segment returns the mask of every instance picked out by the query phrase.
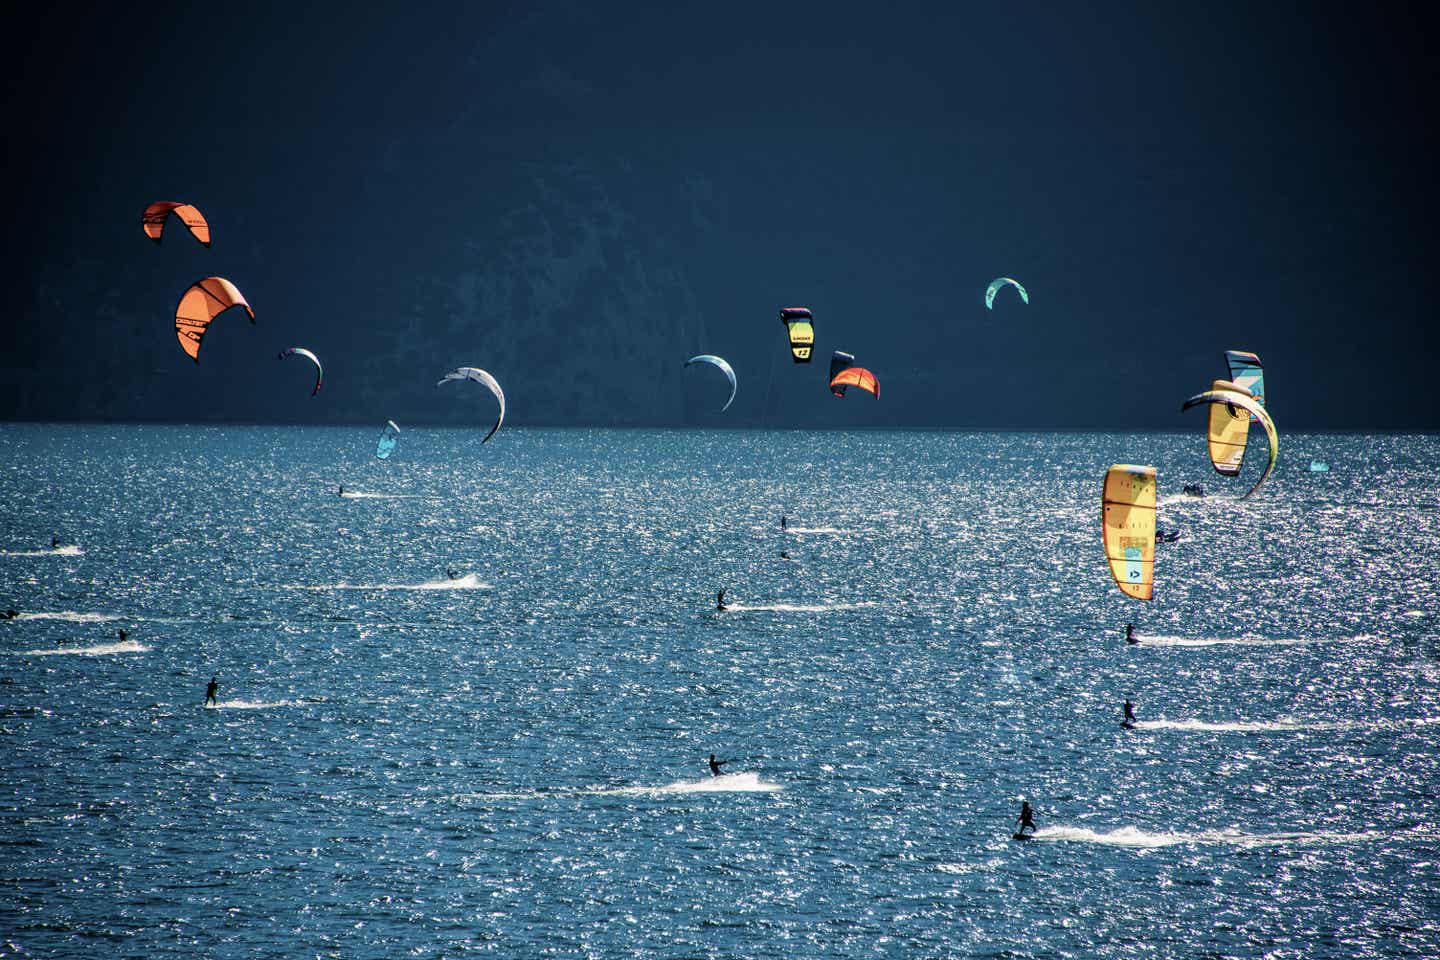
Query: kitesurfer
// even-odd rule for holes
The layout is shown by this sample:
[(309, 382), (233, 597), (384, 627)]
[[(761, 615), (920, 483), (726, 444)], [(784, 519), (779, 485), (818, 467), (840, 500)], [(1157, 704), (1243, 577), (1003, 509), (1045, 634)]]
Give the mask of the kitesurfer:
[(1125, 637), (1126, 643), (1134, 644), (1138, 644), (1139, 640), (1133, 636), (1133, 623), (1126, 623)]
[(780, 558), (782, 559), (791, 560), (787, 550), (780, 550)]
[(59, 542), (58, 537), (52, 535), (51, 549), (56, 549), (60, 546)]
[(447, 567), (446, 572), (448, 578), (452, 580), (456, 580), (460, 578), (460, 574), (459, 574), (452, 568)]
[(207, 686), (205, 700), (205, 705), (218, 705), (217, 699), (218, 685), (216, 677), (212, 676)]
[(18, 615), (18, 611), (12, 608), (5, 610), (3, 614), (0, 614), (0, 618), (7, 619), (15, 619)]
[(343, 484), (340, 484), (338, 490), (338, 495), (343, 497), (344, 493)]
[(1137, 721), (1133, 709), (1133, 704), (1128, 698), (1124, 702), (1123, 711), (1124, 715), (1122, 725), (1128, 728), (1134, 725)]
[(1032, 832), (1037, 830), (1033, 817), (1033, 811), (1028, 802), (1029, 801), (1022, 801), (1022, 807), (1017, 822), (1021, 825), (1016, 837), (1024, 835), (1026, 827), (1029, 827)]
[(787, 530), (787, 517), (783, 513), (780, 522), (780, 526), (782, 530)]
[(731, 761), (725, 760), (717, 760), (715, 754), (711, 753), (709, 757), (708, 764), (713, 777), (722, 775), (720, 768)]
[(119, 640), (122, 644), (126, 641), (128, 635), (125, 629), (122, 628), (118, 630)]
[(722, 588), (717, 592), (716, 599), (716, 611), (726, 611), (728, 608), (724, 601), (726, 590)]

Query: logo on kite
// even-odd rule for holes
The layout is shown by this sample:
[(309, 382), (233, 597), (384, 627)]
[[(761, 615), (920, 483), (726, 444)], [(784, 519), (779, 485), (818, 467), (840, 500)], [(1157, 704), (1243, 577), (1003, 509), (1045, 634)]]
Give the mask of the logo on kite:
[(469, 381), (477, 382), (487, 387), (496, 398), (499, 404), (499, 413), (496, 422), (481, 443), (487, 442), (499, 430), (505, 415), (505, 397), (500, 385), (489, 373), (482, 369), (471, 367), (458, 367), (447, 374), (436, 384), (437, 388), (445, 383)]
[(316, 377), (314, 387), (312, 391), (312, 397), (316, 395), (322, 384), (323, 378), (323, 367), (317, 356), (311, 351), (302, 347), (291, 347), (279, 353), (278, 358), (283, 360), (287, 357), (297, 355), (307, 358), (315, 365)]
[(157, 243), (161, 243), (164, 226), (168, 216), (172, 213), (180, 219), (196, 239), (206, 247), (210, 246), (210, 229), (207, 221), (198, 209), (190, 204), (168, 201), (150, 203), (142, 212), (142, 227), (146, 235)]
[(715, 366), (721, 370), (728, 379), (730, 386), (730, 395), (720, 412), (726, 411), (735, 398), (737, 389), (737, 380), (733, 369), (727, 361), (720, 357), (712, 355), (697, 355), (686, 361), (684, 365), (685, 369), (696, 363), (707, 363)]
[(813, 317), (809, 309), (801, 307), (781, 308), (780, 319), (787, 327), (790, 349), (795, 363), (810, 363), (814, 340)]
[(1006, 277), (1000, 277), (991, 281), (985, 292), (985, 302), (987, 309), (993, 309), (993, 303), (997, 293), (1003, 286), (1009, 285), (1014, 287), (1025, 304), (1029, 302), (1028, 294), (1024, 287), (1016, 280)]
[(182, 296), (176, 308), (175, 327), (178, 340), (185, 353), (198, 363), (198, 356), (202, 340), (214, 318), (232, 307), (242, 307), (249, 315), (251, 323), (255, 323), (254, 311), (234, 284), (222, 277), (208, 277), (191, 285)]

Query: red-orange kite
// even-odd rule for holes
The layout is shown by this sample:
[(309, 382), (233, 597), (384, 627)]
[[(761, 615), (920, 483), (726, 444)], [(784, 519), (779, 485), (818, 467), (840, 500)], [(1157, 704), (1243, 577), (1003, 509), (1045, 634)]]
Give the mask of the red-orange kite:
[(195, 238), (208, 248), (211, 242), (208, 222), (197, 208), (189, 204), (167, 201), (162, 201), (149, 204), (142, 213), (142, 226), (146, 235), (157, 243), (161, 242), (164, 225), (171, 212), (179, 217)]
[(251, 324), (255, 323), (254, 312), (238, 289), (227, 279), (220, 277), (208, 277), (197, 282), (186, 290), (177, 306), (175, 323), (177, 336), (183, 350), (198, 363), (198, 355), (203, 336), (214, 318), (231, 307), (240, 306), (250, 315)]
[(870, 393), (878, 399), (880, 388), (877, 377), (867, 369), (853, 366), (840, 370), (831, 381), (830, 386), (833, 393), (838, 388), (852, 386)]

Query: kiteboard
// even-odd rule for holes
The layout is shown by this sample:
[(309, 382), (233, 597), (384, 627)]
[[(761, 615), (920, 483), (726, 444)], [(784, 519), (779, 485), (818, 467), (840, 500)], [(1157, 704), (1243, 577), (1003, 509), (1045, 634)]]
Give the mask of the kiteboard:
[(1129, 730), (1130, 729), (1134, 729), (1134, 724), (1124, 720), (1121, 724), (1121, 728)]
[(1034, 838), (1033, 834), (1014, 833), (1012, 835), (1012, 839), (1018, 841), (1024, 841), (1033, 840)]

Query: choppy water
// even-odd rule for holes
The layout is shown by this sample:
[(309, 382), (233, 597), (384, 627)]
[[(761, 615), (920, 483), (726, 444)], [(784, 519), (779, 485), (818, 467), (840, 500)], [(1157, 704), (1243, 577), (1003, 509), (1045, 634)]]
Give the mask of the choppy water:
[[(507, 430), (482, 448), (478, 432), (409, 430), (392, 461), (371, 458), (376, 430), (5, 425), (0, 428), (0, 604), (21, 614), (0, 624), (0, 955), (140, 957), (871, 957), (1406, 957), (1440, 952), (1440, 525), (1439, 438), (1286, 436), (1277, 473), (1254, 501), (1238, 505), (1193, 436), (730, 433)], [(1100, 477), (1116, 460), (1160, 467), (1162, 525), (1183, 535), (1160, 549), (1155, 602), (1127, 601), (1109, 583), (1098, 534)], [(1021, 797), (1038, 808), (1036, 841), (1009, 839)], [(1124, 698), (1136, 701), (1138, 729), (1118, 727)], [(703, 759), (716, 752), (734, 775), (711, 779)], [(1207, 500), (1176, 496), (1184, 482), (1206, 483)], [(210, 675), (221, 683), (217, 707), (200, 705)], [(713, 593), (723, 585), (735, 607), (717, 615)], [(1125, 620), (1135, 620), (1142, 643), (1120, 642)]]

